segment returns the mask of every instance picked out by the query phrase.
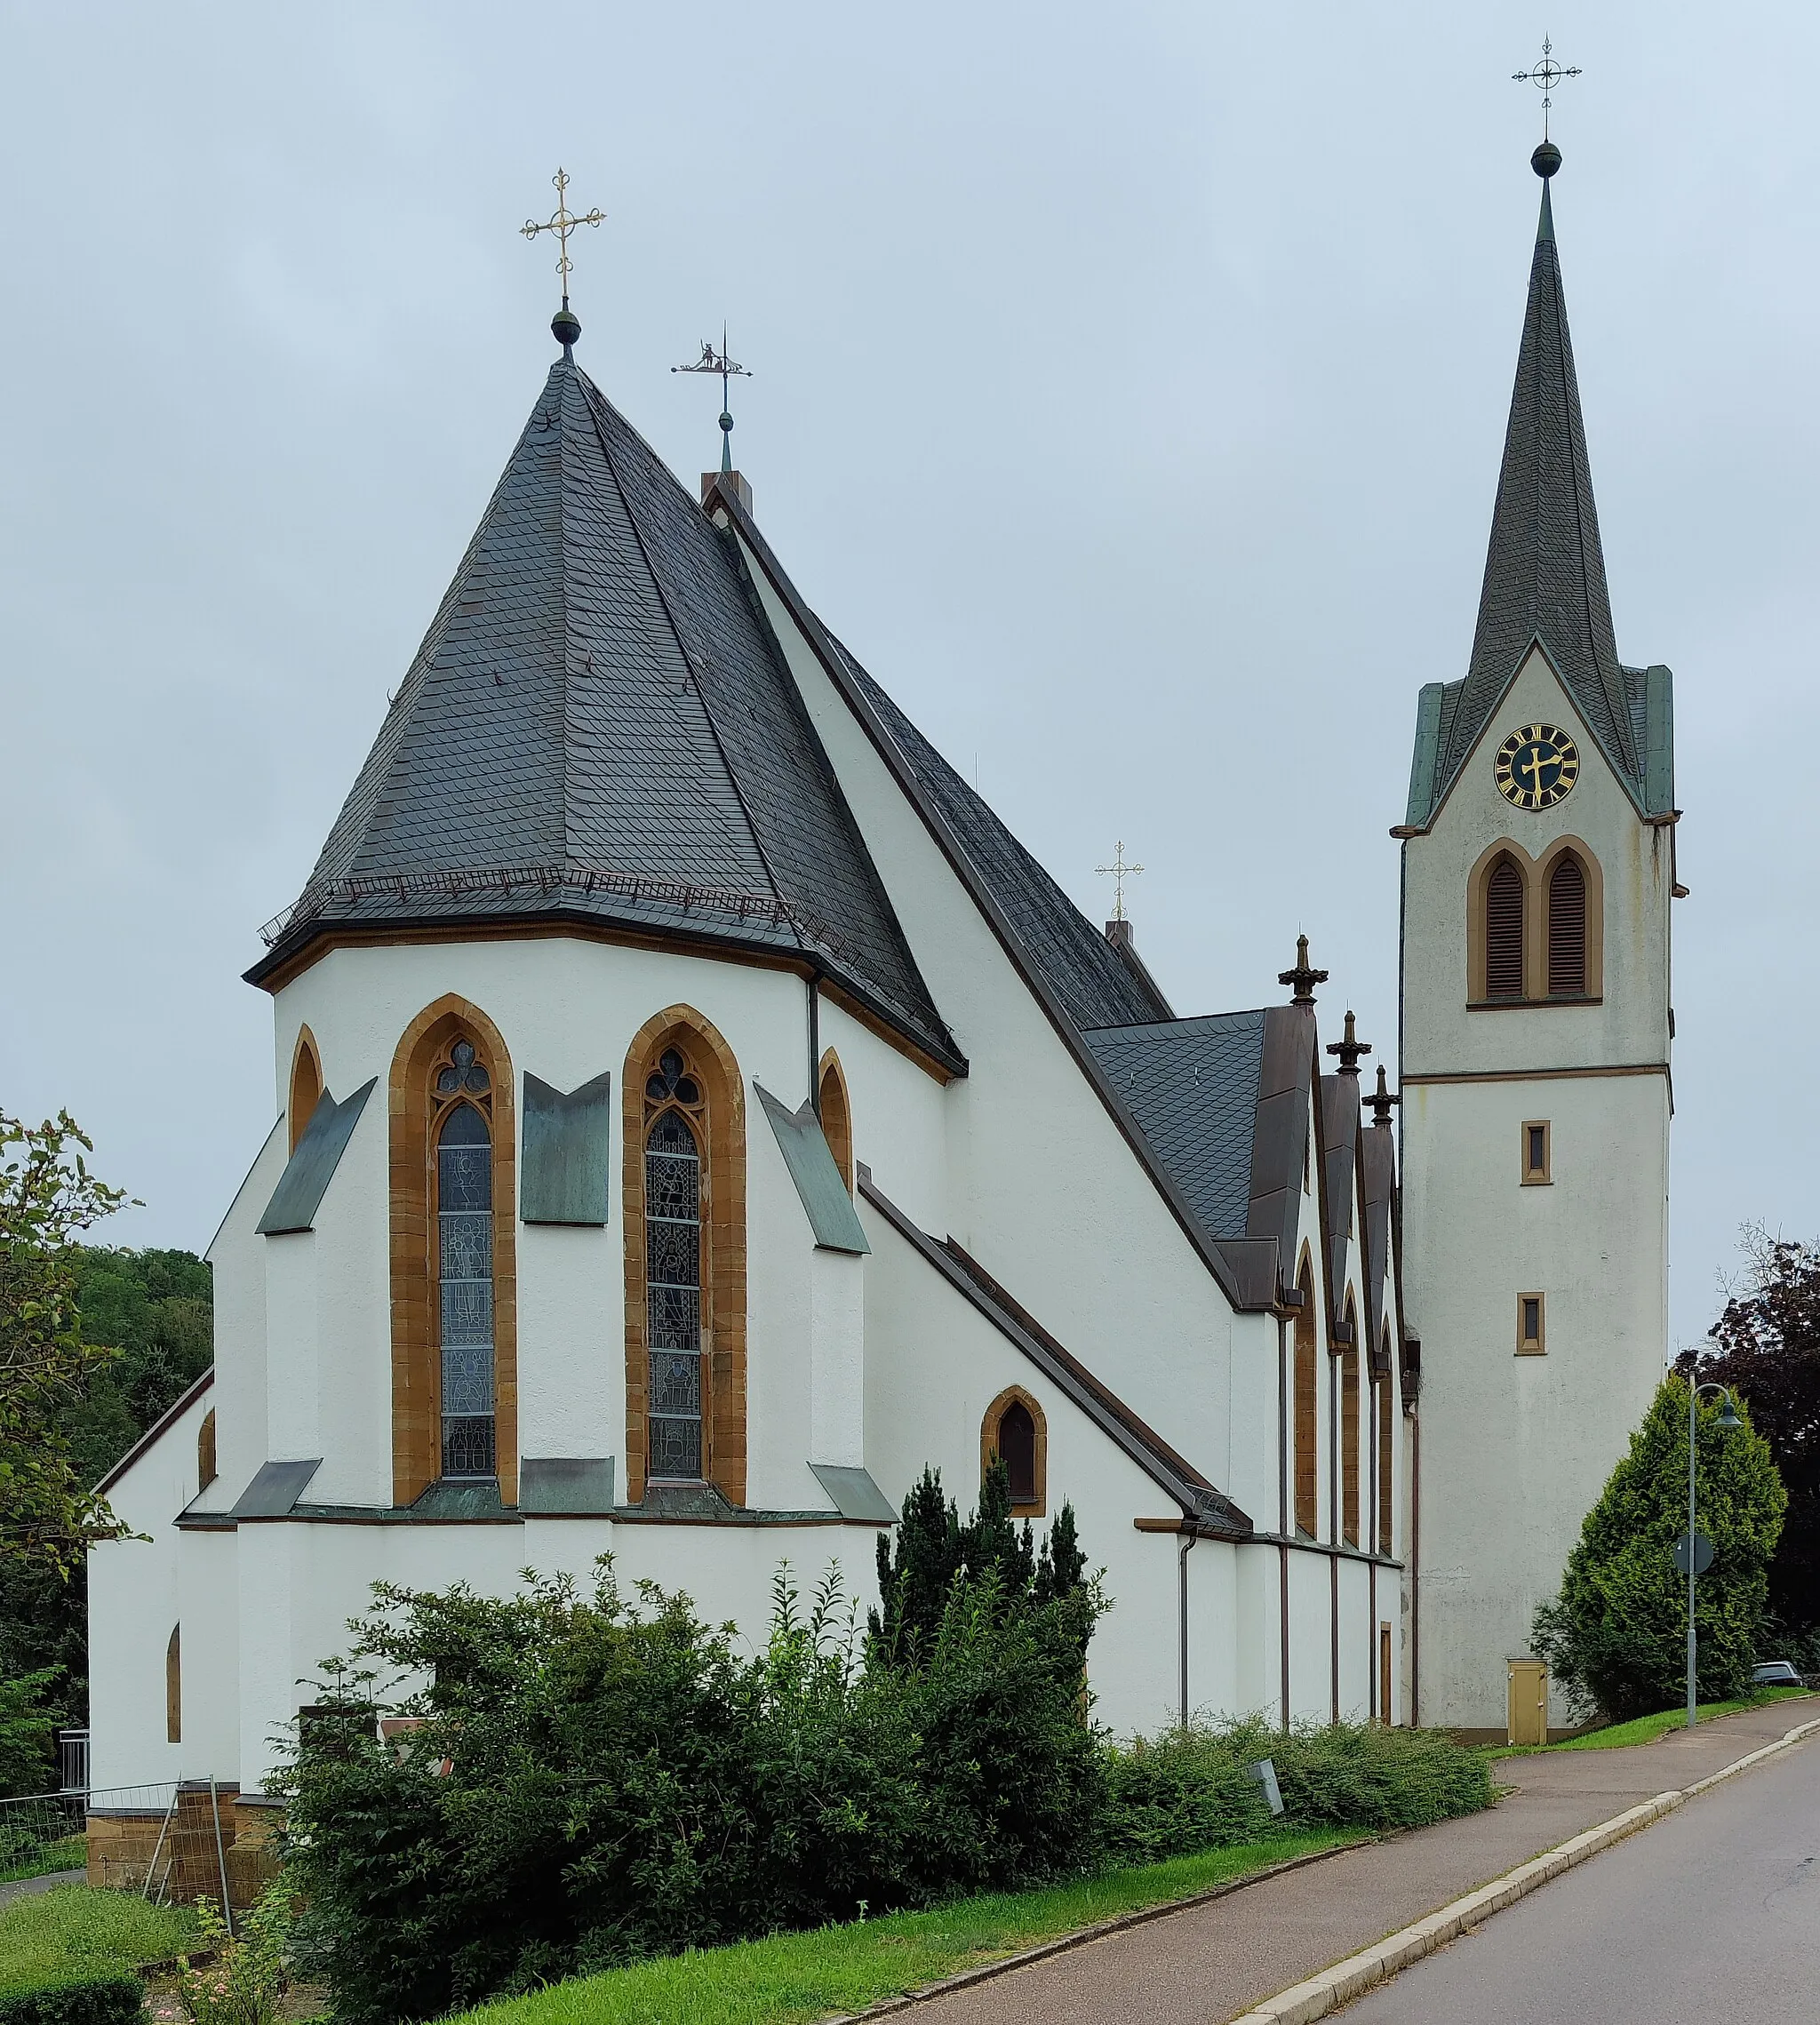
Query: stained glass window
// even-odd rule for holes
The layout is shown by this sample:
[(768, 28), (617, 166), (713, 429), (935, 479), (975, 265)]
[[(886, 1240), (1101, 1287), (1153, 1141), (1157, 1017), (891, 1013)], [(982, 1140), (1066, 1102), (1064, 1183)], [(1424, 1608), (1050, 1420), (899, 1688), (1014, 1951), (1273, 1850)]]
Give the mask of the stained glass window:
[[(645, 1147), (645, 1223), (649, 1377), (650, 1474), (655, 1479), (699, 1479), (702, 1473), (702, 1298), (701, 1160), (696, 1134), (680, 1112), (667, 1108), (649, 1126)], [(646, 1088), (653, 1101), (698, 1102), (698, 1092), (679, 1054), (667, 1050)]]
[[(492, 1151), (488, 1121), (473, 1104), (462, 1100), (447, 1111), (437, 1136), (438, 1277), (442, 1402), (442, 1471), (444, 1478), (491, 1478), (496, 1472), (493, 1373)], [(487, 1072), (474, 1062), (474, 1050), (462, 1041), (437, 1078), (438, 1094), (488, 1089)]]

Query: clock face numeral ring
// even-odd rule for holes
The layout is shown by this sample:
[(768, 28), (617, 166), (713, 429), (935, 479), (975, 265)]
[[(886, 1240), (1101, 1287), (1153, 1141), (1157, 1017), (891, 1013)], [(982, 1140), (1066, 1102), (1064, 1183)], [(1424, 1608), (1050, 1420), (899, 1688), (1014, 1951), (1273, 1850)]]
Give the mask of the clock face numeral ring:
[(1557, 726), (1538, 723), (1524, 726), (1504, 741), (1495, 757), (1495, 777), (1499, 793), (1514, 806), (1532, 812), (1550, 809), (1566, 798), (1577, 782), (1580, 761), (1574, 738)]

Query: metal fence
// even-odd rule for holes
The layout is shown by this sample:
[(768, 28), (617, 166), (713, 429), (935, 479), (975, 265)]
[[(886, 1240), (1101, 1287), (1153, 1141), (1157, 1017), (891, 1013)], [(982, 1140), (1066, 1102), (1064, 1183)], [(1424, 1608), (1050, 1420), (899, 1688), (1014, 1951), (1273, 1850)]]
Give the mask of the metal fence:
[(81, 1868), (92, 1885), (133, 1892), (158, 1903), (187, 1903), (206, 1897), (225, 1907), (231, 1929), (235, 1910), (251, 1903), (276, 1869), (263, 1828), (248, 1829), (232, 1787), (223, 1793), (212, 1779), (126, 1787), (76, 1790), (0, 1801), (0, 1878), (15, 1878)]

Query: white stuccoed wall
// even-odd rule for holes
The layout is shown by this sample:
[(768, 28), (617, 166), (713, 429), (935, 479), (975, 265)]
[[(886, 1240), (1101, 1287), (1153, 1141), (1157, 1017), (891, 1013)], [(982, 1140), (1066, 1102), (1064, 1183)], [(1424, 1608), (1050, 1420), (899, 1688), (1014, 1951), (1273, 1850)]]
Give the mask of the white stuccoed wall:
[[(1642, 822), (1545, 660), (1533, 653), (1427, 834), (1405, 844), (1403, 1136), (1406, 1299), (1423, 1344), (1419, 1694), (1422, 1720), (1489, 1730), (1505, 1723), (1506, 1660), (1528, 1654), (1534, 1607), (1556, 1592), (1568, 1551), (1660, 1382), (1665, 1358), (1669, 1085), (1661, 1074), (1420, 1083), (1422, 1074), (1643, 1066), (1668, 1062), (1669, 833)], [(1473, 1012), (1465, 1008), (1468, 873), (1488, 847), (1508, 837), (1536, 858), (1559, 836), (1578, 837), (1601, 863), (1604, 894), (1603, 1004)], [(1551, 811), (1515, 810), (1495, 791), (1492, 754), (1510, 731), (1536, 720), (1570, 729), (1582, 753), (1578, 785)], [(1521, 1186), (1521, 1126), (1540, 1118), (1552, 1121), (1553, 1184)], [(1546, 1294), (1546, 1356), (1515, 1356), (1518, 1294)]]

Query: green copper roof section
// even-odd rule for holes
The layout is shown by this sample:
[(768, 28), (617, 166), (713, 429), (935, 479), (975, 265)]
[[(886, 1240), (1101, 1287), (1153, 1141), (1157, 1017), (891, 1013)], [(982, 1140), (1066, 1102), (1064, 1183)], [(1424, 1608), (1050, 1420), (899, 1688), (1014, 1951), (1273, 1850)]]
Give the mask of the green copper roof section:
[(377, 1080), (371, 1079), (339, 1104), (326, 1089), (323, 1093), (255, 1230), (265, 1235), (291, 1234), (308, 1231)]
[(807, 1103), (794, 1113), (761, 1085), (754, 1085), (812, 1230), (817, 1247), (861, 1256), (871, 1249), (839, 1168), (829, 1148), (812, 1104)]
[(1413, 826), (1425, 824), (1433, 804), (1435, 775), (1444, 685), (1438, 683), (1425, 684), (1419, 694), (1417, 722), (1405, 824)]

